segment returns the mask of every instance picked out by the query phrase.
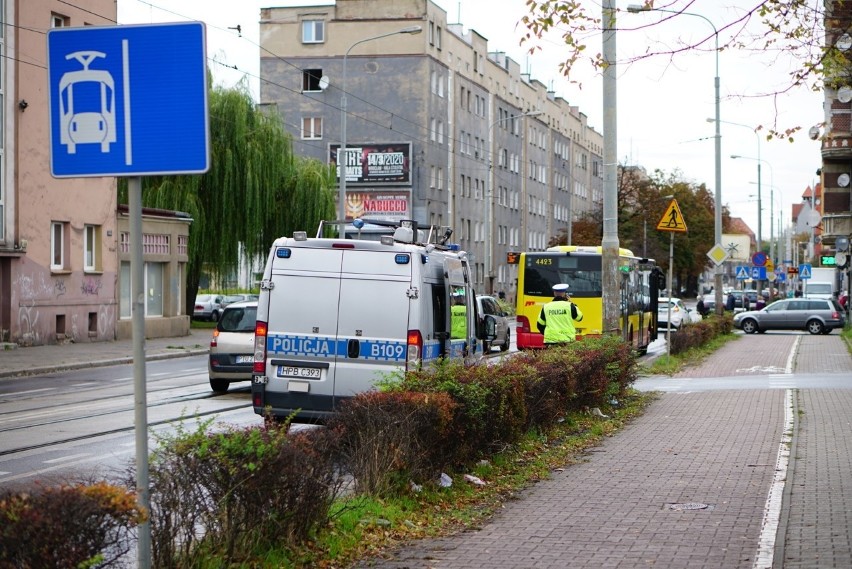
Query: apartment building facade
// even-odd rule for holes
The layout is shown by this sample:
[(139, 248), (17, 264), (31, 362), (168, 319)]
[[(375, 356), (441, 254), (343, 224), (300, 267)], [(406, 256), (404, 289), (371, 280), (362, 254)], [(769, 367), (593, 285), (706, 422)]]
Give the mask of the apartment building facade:
[[(817, 260), (837, 253), (838, 238), (845, 238), (847, 243), (852, 234), (852, 68), (836, 70), (833, 75), (825, 78), (825, 127), (823, 133), (816, 127), (811, 129), (811, 137), (821, 141), (822, 166), (820, 170), (821, 176), (821, 196), (814, 193), (812, 203), (807, 201), (809, 196), (803, 196), (803, 202), (820, 214), (821, 218), (814, 234), (820, 242), (814, 242), (812, 252)], [(852, 33), (849, 28), (852, 17), (852, 5), (834, 0), (825, 2), (826, 44), (842, 51), (847, 59), (852, 57)], [(850, 252), (847, 245), (846, 254)]]
[(486, 38), (458, 23), (448, 23), (446, 11), (429, 0), (339, 0), (333, 5), (261, 8), (261, 105), (275, 106), (294, 141), (295, 152), (335, 164), (345, 129), (347, 153), (346, 164), (346, 218), (412, 219), (453, 229), (452, 240), (472, 255), (479, 290), (513, 292), (517, 269), (505, 261), (509, 251), (543, 250), (560, 230), (570, 233), (572, 219), (601, 203), (603, 183), (603, 139), (580, 110), (522, 71), (521, 66), (502, 52), (490, 48)]
[[(52, 178), (51, 173), (47, 35), (51, 28), (116, 25), (116, 0), (81, 0), (75, 3), (56, 0), (0, 0), (0, 100), (0, 281), (0, 341), (28, 345), (105, 341), (130, 336), (129, 237), (126, 215), (118, 210), (116, 177)], [(188, 334), (190, 316), (181, 302), (185, 285), (186, 246), (190, 220), (175, 218), (165, 222), (160, 212), (143, 217), (143, 254), (145, 265), (145, 287), (146, 333), (148, 337)]]

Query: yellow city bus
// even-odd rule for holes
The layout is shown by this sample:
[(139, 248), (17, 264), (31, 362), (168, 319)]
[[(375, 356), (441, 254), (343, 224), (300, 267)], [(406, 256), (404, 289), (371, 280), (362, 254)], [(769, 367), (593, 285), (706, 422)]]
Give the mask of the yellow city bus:
[[(516, 314), (517, 324), (516, 337), (518, 349), (544, 348), (543, 337), (538, 331), (537, 322), (542, 306), (553, 298), (552, 285), (567, 282), (571, 299), (583, 312), (584, 318), (577, 325), (577, 340), (585, 336), (600, 336), (603, 332), (602, 265), (602, 246), (556, 246), (541, 252), (525, 252), (513, 257), (519, 266), (516, 299)], [(619, 329), (623, 338), (632, 344), (639, 353), (646, 353), (649, 344), (658, 336), (656, 320), (661, 271), (657, 268), (653, 260), (636, 257), (630, 250), (621, 248), (619, 252), (618, 265), (620, 278), (619, 295), (620, 316)]]

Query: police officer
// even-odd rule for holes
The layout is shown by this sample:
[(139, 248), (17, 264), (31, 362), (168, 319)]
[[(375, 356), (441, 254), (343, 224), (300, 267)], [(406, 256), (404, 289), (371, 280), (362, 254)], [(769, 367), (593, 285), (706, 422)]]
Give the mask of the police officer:
[(556, 345), (571, 342), (576, 339), (576, 333), (575, 322), (582, 321), (583, 315), (579, 308), (571, 301), (567, 293), (569, 286), (565, 284), (557, 284), (552, 287), (554, 295), (553, 300), (544, 305), (541, 310), (537, 323), (538, 331), (544, 334), (544, 345)]
[(467, 320), (464, 290), (458, 290), (453, 292), (453, 304), (451, 307), (451, 339), (466, 339), (467, 335)]

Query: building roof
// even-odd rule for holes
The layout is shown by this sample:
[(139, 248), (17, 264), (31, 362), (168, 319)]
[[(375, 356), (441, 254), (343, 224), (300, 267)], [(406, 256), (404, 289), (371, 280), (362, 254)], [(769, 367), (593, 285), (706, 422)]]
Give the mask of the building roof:
[(752, 240), (756, 239), (754, 233), (743, 219), (739, 217), (730, 217), (730, 224), (728, 233), (737, 234), (742, 234), (749, 235)]

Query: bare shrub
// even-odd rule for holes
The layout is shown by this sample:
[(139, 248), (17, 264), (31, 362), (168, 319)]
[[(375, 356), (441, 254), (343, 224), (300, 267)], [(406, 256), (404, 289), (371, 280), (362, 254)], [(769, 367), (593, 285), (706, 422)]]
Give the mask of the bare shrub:
[(289, 434), (285, 425), (208, 433), (201, 430), (169, 440), (154, 453), (151, 470), (152, 542), (155, 564), (159, 567), (190, 566), (212, 555), (232, 560), (248, 557), (255, 548), (290, 544), (303, 541), (328, 520), (329, 509), (341, 486), (341, 479), (335, 468), (338, 446), (336, 433), (323, 428)]
[(125, 488), (101, 482), (88, 485), (79, 484), (37, 489), (31, 493), (6, 491), (0, 497), (0, 568), (41, 568), (76, 569), (82, 567), (113, 567), (131, 550), (133, 528), (145, 520), (145, 514), (138, 508), (136, 495)]
[(570, 410), (577, 391), (577, 379), (573, 369), (573, 363), (576, 359), (576, 353), (572, 351), (552, 349), (546, 350), (526, 351), (500, 365), (516, 368), (528, 367), (530, 371), (526, 372), (520, 369), (514, 372), (525, 377), (525, 392), (527, 411), (527, 426), (537, 428), (552, 426)]
[(356, 492), (379, 496), (389, 491), (400, 476), (405, 474), (416, 480), (433, 478), (445, 464), (447, 443), (452, 435), (450, 428), (456, 406), (447, 394), (439, 393), (389, 392), (366, 392), (358, 395), (344, 402), (328, 426), (341, 433), (343, 468), (354, 476)]

